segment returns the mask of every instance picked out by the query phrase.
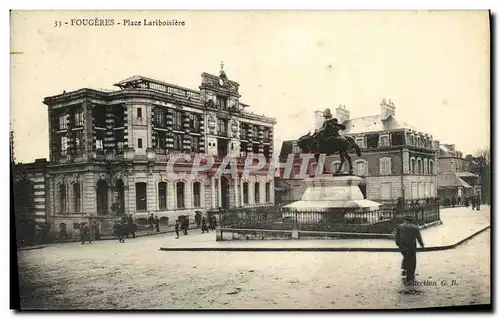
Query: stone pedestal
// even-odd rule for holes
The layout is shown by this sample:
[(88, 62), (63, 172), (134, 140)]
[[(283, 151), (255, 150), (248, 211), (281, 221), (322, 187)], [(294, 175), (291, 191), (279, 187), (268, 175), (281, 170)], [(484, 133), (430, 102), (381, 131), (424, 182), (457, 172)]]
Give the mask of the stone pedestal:
[[(355, 176), (321, 176), (317, 177), (304, 179), (307, 187), (300, 201), (284, 206), (285, 210), (282, 217), (292, 216), (298, 214), (307, 212), (309, 220), (313, 217), (311, 214), (317, 213), (318, 220), (324, 212), (335, 213), (360, 213), (374, 211), (378, 210), (381, 204), (373, 201), (364, 199), (361, 191), (358, 186), (362, 179)], [(300, 215), (296, 218), (300, 222)]]

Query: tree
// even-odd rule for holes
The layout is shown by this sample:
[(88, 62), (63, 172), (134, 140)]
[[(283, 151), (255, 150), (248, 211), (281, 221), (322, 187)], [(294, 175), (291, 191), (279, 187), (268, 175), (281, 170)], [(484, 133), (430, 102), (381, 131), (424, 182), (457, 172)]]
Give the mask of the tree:
[(481, 193), (483, 202), (491, 203), (491, 186), (491, 154), (489, 148), (485, 148), (477, 150), (473, 156), (469, 155), (466, 157), (469, 167), (469, 171), (470, 171), (480, 176), (481, 182)]

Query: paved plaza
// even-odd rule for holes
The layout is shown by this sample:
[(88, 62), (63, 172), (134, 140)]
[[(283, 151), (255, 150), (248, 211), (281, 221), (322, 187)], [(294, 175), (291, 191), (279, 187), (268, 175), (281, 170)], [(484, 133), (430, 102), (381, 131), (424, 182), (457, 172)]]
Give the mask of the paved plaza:
[(90, 244), (67, 243), (55, 244), (40, 249), (19, 251), (21, 308), (75, 309), (299, 309), (340, 309), (407, 308), (481, 304), (490, 303), (490, 229), (484, 232), (455, 249), (418, 254), (417, 271), (419, 284), (416, 294), (405, 294), (400, 275), (401, 254), (397, 253), (349, 252), (161, 252), (159, 247), (188, 242), (202, 242), (215, 239), (215, 233), (202, 234), (197, 230), (177, 239), (173, 233), (131, 239), (122, 244), (115, 241), (101, 241)]

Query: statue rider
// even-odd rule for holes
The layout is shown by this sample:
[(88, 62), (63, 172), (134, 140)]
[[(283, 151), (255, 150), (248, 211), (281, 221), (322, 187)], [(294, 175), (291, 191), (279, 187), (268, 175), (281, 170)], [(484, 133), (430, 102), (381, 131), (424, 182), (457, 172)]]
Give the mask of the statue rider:
[(319, 137), (324, 140), (328, 140), (332, 138), (336, 138), (340, 137), (339, 130), (344, 130), (347, 128), (343, 124), (339, 124), (337, 119), (333, 117), (329, 108), (324, 111), (323, 116), (325, 120), (322, 126), (318, 131), (314, 133), (314, 137)]

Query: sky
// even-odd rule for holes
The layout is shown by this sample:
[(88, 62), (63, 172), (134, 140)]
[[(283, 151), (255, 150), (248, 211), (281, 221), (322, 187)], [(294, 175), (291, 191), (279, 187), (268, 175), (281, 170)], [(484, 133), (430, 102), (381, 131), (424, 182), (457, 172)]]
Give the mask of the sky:
[[(114, 83), (134, 75), (142, 75), (197, 90), (203, 72), (218, 74), (221, 61), (229, 78), (240, 83), (241, 101), (250, 105), (249, 111), (276, 118), (275, 149), (279, 149), (283, 140), (293, 139), (314, 129), (314, 111), (345, 105), (353, 117), (379, 114), (381, 98), (391, 99), (396, 107), (396, 116), (444, 143), (453, 144), (465, 154), (490, 146), (490, 40), (488, 11), (220, 11), (176, 11), (89, 11), (83, 12), (59, 11), (14, 11), (11, 15), (11, 75), (11, 124), (14, 132), (15, 154), (17, 162), (28, 162), (49, 156), (47, 107), (41, 102), (46, 97), (86, 87), (112, 89)], [(97, 18), (116, 20), (182, 20), (187, 24), (182, 27), (147, 27), (143, 26), (83, 27), (71, 26), (71, 18)], [(63, 21), (62, 27), (54, 27), (57, 20)]]

